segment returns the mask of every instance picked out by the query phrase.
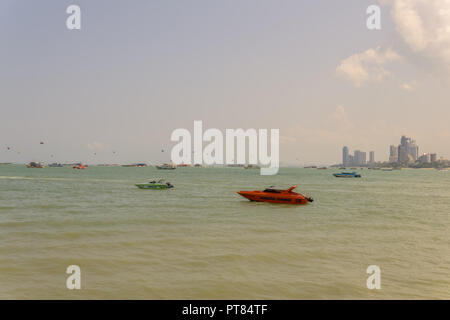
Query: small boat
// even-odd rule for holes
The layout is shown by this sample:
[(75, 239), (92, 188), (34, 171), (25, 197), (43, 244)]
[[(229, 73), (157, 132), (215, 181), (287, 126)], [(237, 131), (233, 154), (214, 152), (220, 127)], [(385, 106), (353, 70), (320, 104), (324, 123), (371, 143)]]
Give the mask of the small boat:
[(321, 167), (316, 168), (319, 170), (325, 170), (329, 168), (325, 166)]
[(313, 199), (309, 196), (298, 193), (291, 191), (298, 186), (294, 186), (290, 188), (285, 190), (268, 188), (261, 191), (242, 191), (236, 192), (240, 195), (246, 198), (251, 201), (262, 202), (278, 203), (291, 204), (306, 204), (309, 202), (313, 202)]
[(191, 165), (189, 164), (180, 163), (182, 164), (178, 164), (177, 167), (191, 167)]
[(59, 163), (53, 163), (48, 165), (50, 167), (63, 167), (63, 165)]
[(336, 173), (332, 174), (336, 177), (345, 178), (360, 178), (361, 176), (362, 175), (355, 173), (357, 172), (343, 172), (339, 173)]
[(80, 163), (81, 164), (78, 164), (74, 166), (73, 165), (73, 169), (80, 169), (78, 170), (82, 169), (86, 169), (87, 166), (85, 166)]
[(162, 170), (172, 170), (176, 169), (176, 166), (172, 164), (165, 163), (161, 165), (156, 165), (156, 168)]
[(259, 169), (261, 168), (257, 165), (250, 164), (245, 166), (244, 165), (244, 169)]
[(127, 164), (121, 166), (123, 167), (147, 167), (147, 164), (143, 163), (135, 163), (133, 164)]
[(154, 189), (158, 190), (165, 189), (169, 189), (174, 187), (170, 182), (166, 182), (166, 184), (164, 179), (156, 179), (147, 183), (137, 184), (136, 185), (138, 188), (143, 189)]
[(38, 162), (31, 162), (25, 166), (28, 168), (43, 168), (45, 167), (42, 163)]

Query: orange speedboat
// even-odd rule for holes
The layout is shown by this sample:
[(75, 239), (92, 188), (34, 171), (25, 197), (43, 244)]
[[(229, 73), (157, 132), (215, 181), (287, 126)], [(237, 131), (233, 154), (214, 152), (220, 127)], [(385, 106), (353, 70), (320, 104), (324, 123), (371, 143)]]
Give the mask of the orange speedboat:
[(294, 186), (286, 190), (268, 188), (262, 191), (239, 191), (238, 194), (252, 201), (265, 202), (277, 203), (294, 204), (305, 204), (309, 202), (313, 202), (313, 199), (311, 197), (291, 191), (298, 186)]

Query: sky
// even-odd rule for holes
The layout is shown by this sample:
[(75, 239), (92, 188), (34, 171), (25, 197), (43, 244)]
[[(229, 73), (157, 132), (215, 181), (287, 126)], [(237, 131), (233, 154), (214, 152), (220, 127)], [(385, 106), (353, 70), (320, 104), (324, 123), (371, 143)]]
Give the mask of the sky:
[[(203, 128), (234, 129), (280, 129), (280, 162), (285, 165), (326, 164), (340, 163), (343, 145), (352, 150), (375, 151), (376, 161), (387, 161), (390, 144), (398, 145), (403, 134), (416, 140), (421, 152), (431, 152), (450, 159), (450, 0), (348, 0), (342, 1), (200, 0), (178, 1), (58, 0), (1, 0), (0, 5), (0, 162), (26, 162), (30, 161), (103, 163), (166, 162), (170, 160), (171, 134), (178, 127), (193, 131), (193, 120), (203, 120)], [(81, 30), (68, 30), (66, 8), (73, 3), (81, 7)], [(381, 30), (368, 30), (366, 8), (374, 4), (381, 7)]]

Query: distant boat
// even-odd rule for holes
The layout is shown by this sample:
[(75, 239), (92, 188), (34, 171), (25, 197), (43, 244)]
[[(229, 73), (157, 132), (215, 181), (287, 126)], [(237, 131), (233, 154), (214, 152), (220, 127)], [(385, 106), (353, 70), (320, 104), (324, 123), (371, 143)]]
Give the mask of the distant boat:
[(38, 162), (31, 162), (25, 166), (28, 168), (43, 168), (45, 167), (42, 163)]
[(339, 173), (336, 173), (332, 174), (336, 177), (343, 178), (360, 178), (361, 176), (362, 175), (355, 173), (357, 172), (343, 172)]
[(324, 170), (329, 168), (325, 166), (323, 167), (319, 167), (316, 169), (320, 170)]
[(256, 165), (249, 164), (249, 165), (244, 166), (244, 169), (260, 169), (260, 167)]
[(59, 163), (53, 163), (48, 165), (50, 167), (63, 167), (63, 165)]
[(80, 163), (80, 164), (73, 166), (73, 169), (80, 169), (78, 170), (82, 169), (86, 169), (88, 167), (86, 166), (85, 166)]
[(156, 168), (162, 170), (172, 170), (176, 169), (176, 166), (172, 164), (165, 163), (161, 165), (157, 165)]
[(130, 164), (122, 165), (122, 167), (147, 167), (147, 164), (143, 163), (136, 163), (134, 164)]
[(317, 168), (317, 166), (306, 166), (303, 168)]
[(391, 168), (383, 168), (382, 171), (392, 171), (395, 169)]
[(182, 164), (178, 164), (177, 167), (191, 167), (191, 164), (187, 164), (181, 163)]

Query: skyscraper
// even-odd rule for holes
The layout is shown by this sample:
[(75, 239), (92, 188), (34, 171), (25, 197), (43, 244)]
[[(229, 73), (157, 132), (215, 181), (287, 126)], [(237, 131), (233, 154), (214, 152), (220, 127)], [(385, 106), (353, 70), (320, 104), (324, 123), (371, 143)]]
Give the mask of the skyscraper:
[(405, 136), (401, 136), (401, 143), (398, 147), (398, 162), (413, 162), (417, 160), (419, 153), (419, 148), (414, 140)]
[(344, 146), (343, 148), (343, 152), (342, 156), (343, 156), (342, 160), (343, 166), (348, 166), (349, 164), (349, 150), (347, 146)]
[(359, 150), (355, 150), (354, 155), (354, 164), (357, 165), (362, 165), (366, 164), (366, 152), (363, 152)]
[(397, 162), (398, 160), (398, 151), (397, 147), (396, 147), (393, 145), (390, 146), (390, 151), (389, 162)]
[(369, 156), (369, 162), (370, 164), (374, 164), (375, 162), (375, 158), (374, 151), (370, 151)]
[(430, 153), (430, 161), (432, 162), (436, 162), (437, 160), (437, 154), (436, 153), (432, 153), (431, 155)]

